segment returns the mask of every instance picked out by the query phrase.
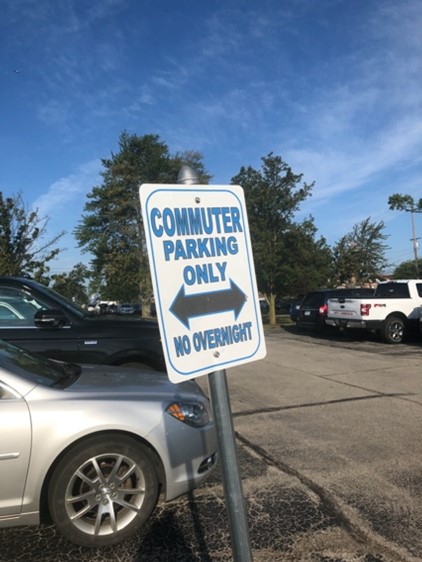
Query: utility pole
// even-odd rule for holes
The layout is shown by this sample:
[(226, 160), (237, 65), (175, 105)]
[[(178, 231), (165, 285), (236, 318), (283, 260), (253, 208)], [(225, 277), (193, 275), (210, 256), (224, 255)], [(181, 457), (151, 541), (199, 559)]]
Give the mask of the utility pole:
[(418, 252), (418, 244), (416, 234), (414, 215), (416, 213), (422, 213), (422, 198), (417, 201), (410, 195), (403, 195), (398, 193), (389, 197), (388, 202), (390, 210), (396, 210), (410, 212), (411, 216), (412, 233), (412, 237), (415, 265), (415, 269), (417, 278), (420, 279)]
[(420, 275), (419, 269), (418, 250), (418, 241), (417, 243), (418, 238), (416, 238), (416, 233), (414, 215), (414, 210), (413, 208), (409, 210), (411, 214), (412, 232), (413, 249), (414, 251), (415, 266), (417, 278), (419, 279)]

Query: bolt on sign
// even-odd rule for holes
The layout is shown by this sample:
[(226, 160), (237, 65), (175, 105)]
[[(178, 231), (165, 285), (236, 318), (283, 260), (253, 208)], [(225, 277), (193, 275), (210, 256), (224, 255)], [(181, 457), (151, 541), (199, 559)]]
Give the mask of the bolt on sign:
[(266, 350), (243, 190), (240, 186), (226, 185), (199, 185), (143, 184), (140, 188), (140, 197), (157, 312), (167, 368), (170, 380), (179, 382), (266, 357)]

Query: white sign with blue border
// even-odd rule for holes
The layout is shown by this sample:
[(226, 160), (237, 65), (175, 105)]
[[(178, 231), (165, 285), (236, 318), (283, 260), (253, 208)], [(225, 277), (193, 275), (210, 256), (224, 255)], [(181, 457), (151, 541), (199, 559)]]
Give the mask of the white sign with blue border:
[(266, 356), (265, 341), (255, 275), (243, 189), (239, 186), (227, 185), (172, 185), (143, 184), (140, 188), (140, 197), (158, 319), (169, 378), (176, 383), (224, 369), (260, 359)]

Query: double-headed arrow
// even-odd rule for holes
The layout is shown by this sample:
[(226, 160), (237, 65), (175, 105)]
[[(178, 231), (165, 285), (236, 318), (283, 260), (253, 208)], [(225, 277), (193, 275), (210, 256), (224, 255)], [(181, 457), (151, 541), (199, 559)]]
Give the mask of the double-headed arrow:
[(190, 319), (194, 317), (202, 316), (225, 312), (233, 310), (236, 320), (246, 300), (246, 295), (230, 278), (230, 288), (217, 291), (188, 295), (186, 295), (184, 284), (180, 289), (170, 308), (170, 310), (178, 319), (183, 324), (190, 330)]

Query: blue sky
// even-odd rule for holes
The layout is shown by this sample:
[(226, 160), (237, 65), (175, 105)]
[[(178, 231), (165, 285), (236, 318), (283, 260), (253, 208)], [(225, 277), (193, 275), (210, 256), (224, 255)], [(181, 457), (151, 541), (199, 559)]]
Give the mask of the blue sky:
[[(1, 3), (0, 34), (0, 154), (0, 190), (5, 196), (20, 193), (28, 206), (38, 208), (39, 215), (50, 217), (47, 239), (63, 229), (68, 233), (62, 243), (67, 249), (51, 268), (52, 273), (66, 271), (87, 258), (80, 255), (72, 236), (92, 187), (100, 183), (101, 158), (110, 157), (123, 130), (140, 135), (154, 133), (168, 144), (170, 151), (199, 150), (215, 184), (228, 184), (242, 165), (260, 168), (261, 158), (271, 152), (280, 156), (308, 182), (315, 182), (312, 196), (302, 206), (298, 218), (313, 214), (318, 231), (332, 245), (364, 218), (385, 222), (390, 247), (386, 257), (394, 264), (413, 258), (412, 231), (409, 213), (389, 211), (387, 197), (396, 192), (422, 197), (422, 3), (418, 0), (106, 0), (6, 0)], [(422, 215), (416, 215), (416, 234), (422, 236)]]

